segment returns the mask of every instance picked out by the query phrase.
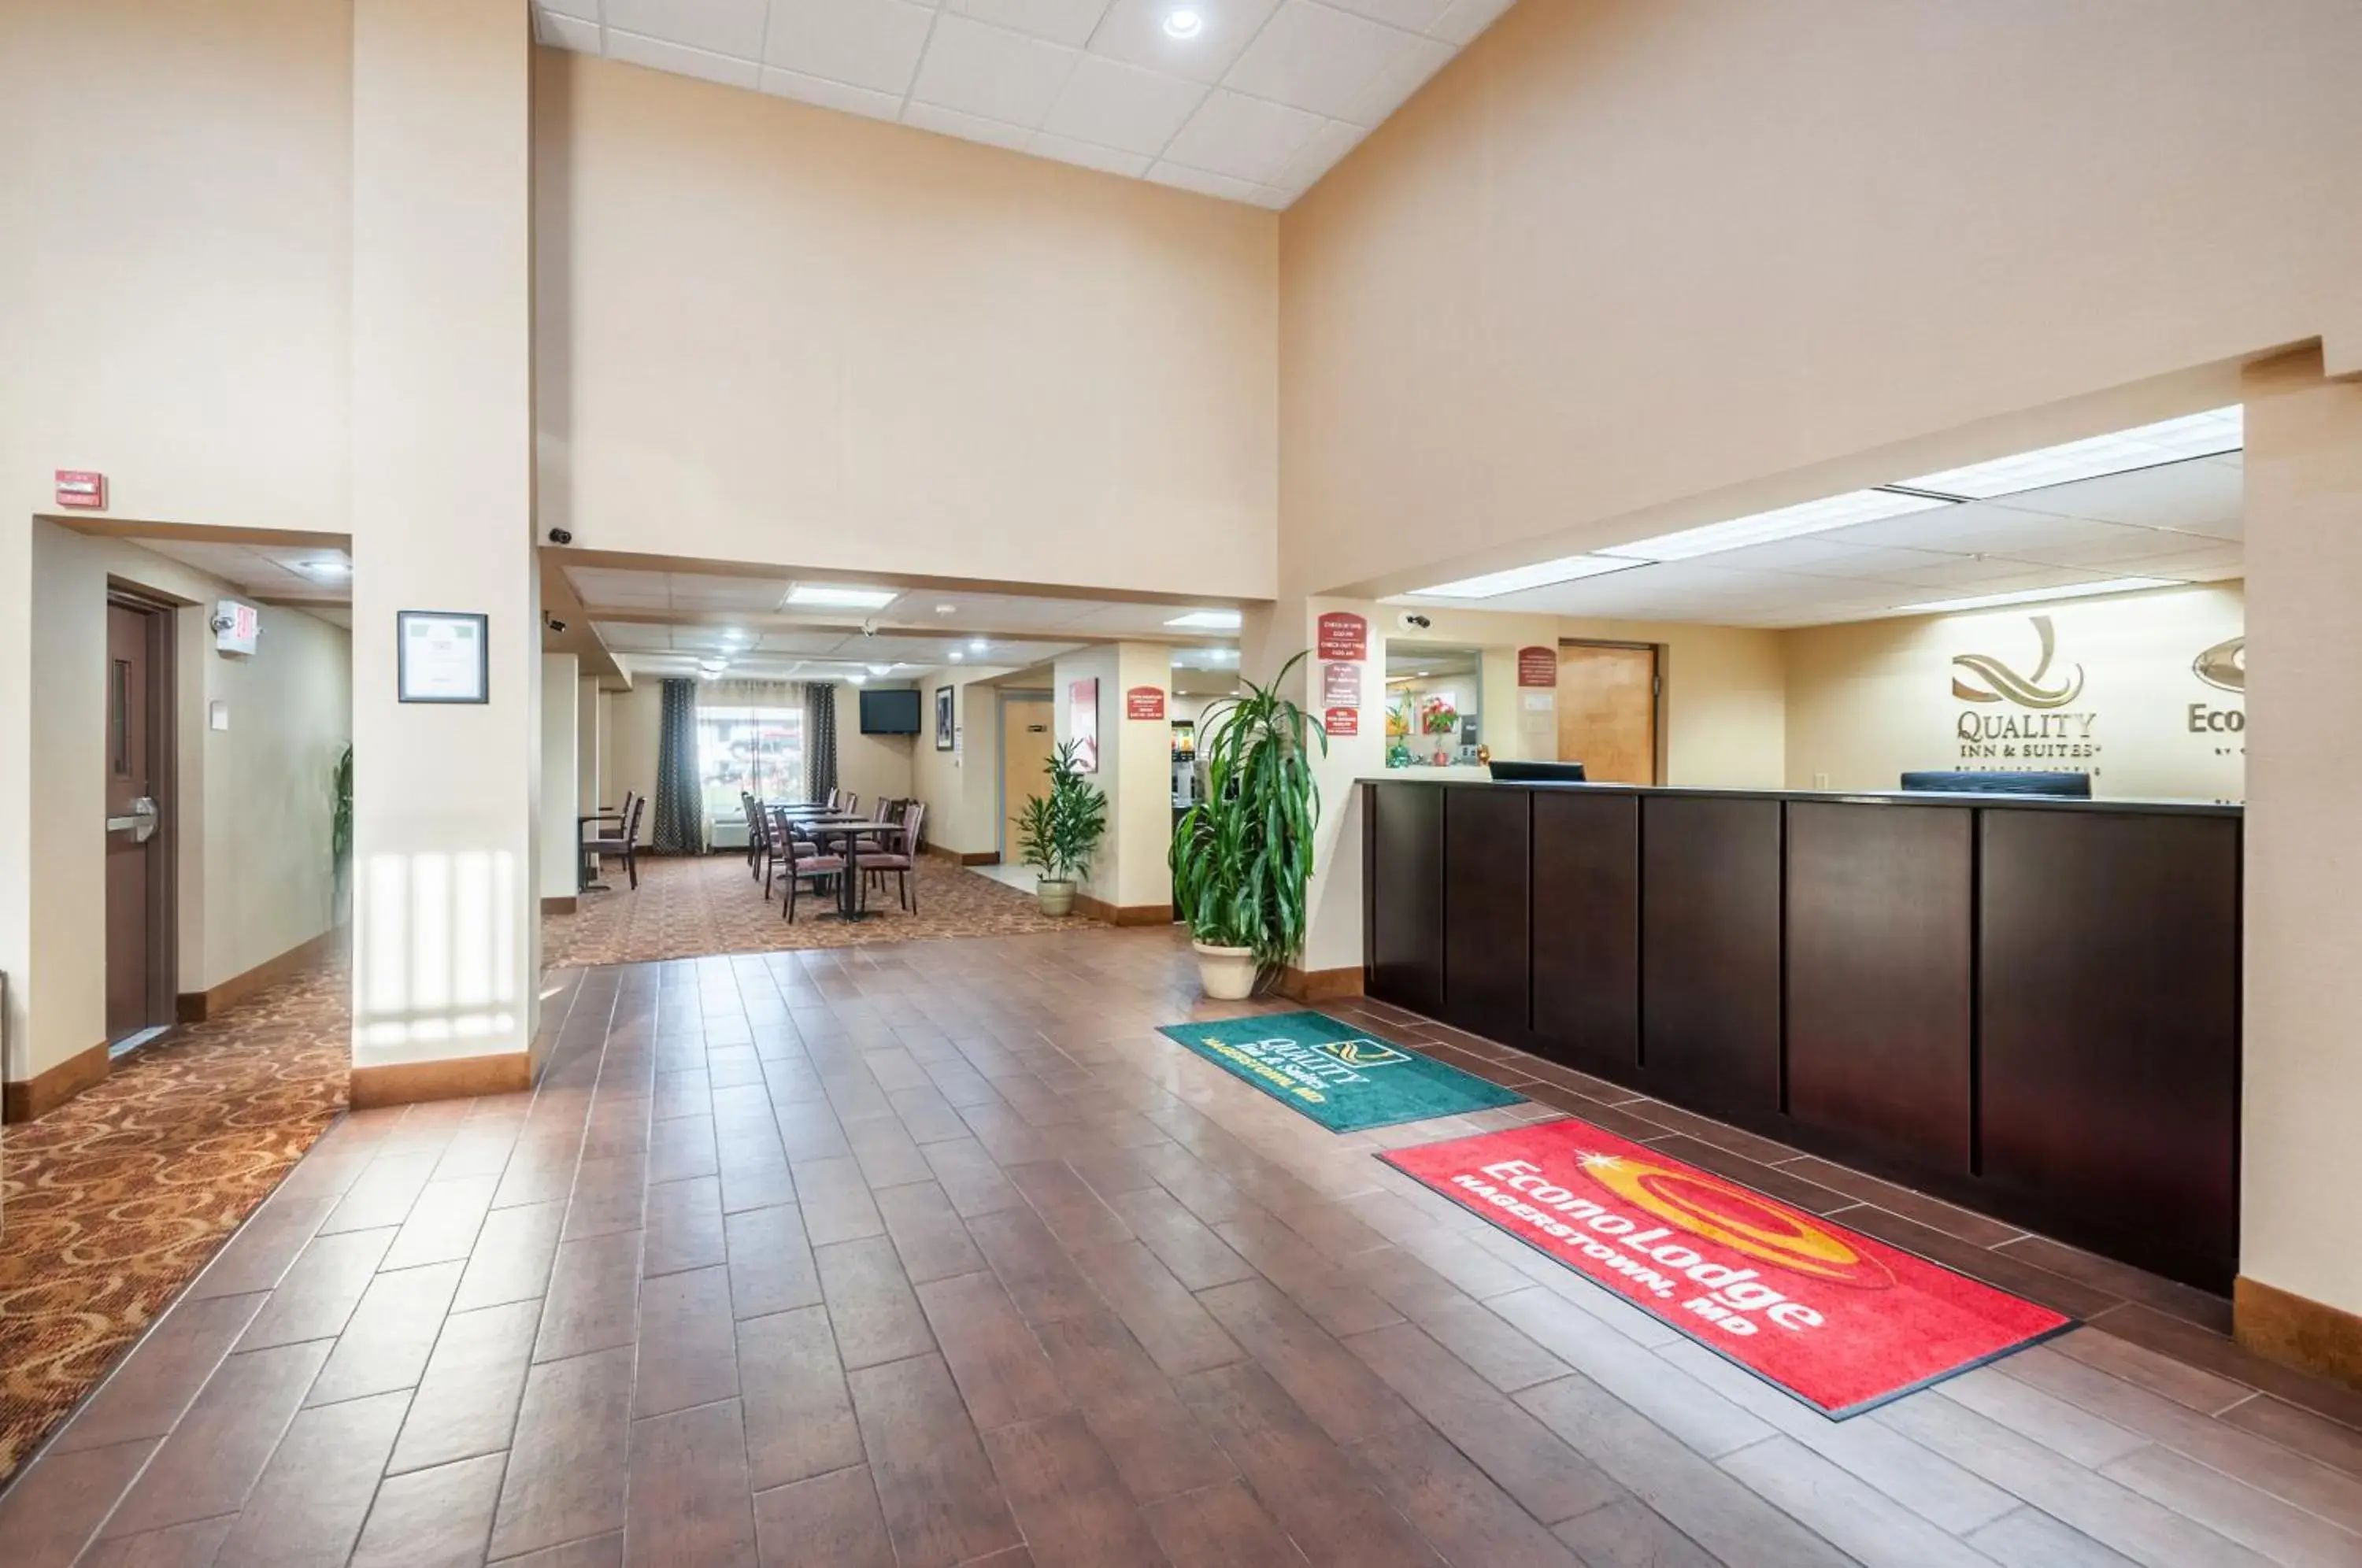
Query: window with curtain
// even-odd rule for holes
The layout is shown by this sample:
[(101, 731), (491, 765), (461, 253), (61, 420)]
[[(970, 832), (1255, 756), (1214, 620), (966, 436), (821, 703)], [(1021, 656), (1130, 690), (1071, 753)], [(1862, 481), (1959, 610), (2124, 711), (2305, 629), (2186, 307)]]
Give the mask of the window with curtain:
[(708, 821), (739, 821), (744, 817), (742, 794), (750, 793), (766, 801), (797, 801), (805, 798), (805, 726), (801, 693), (793, 682), (711, 681), (701, 686), (697, 710), (697, 736), (702, 797)]

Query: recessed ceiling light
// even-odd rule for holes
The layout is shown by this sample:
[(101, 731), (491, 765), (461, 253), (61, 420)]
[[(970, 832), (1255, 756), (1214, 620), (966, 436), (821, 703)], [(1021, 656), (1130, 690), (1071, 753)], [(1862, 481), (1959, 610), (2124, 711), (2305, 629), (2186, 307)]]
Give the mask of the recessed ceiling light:
[(1235, 630), (1242, 625), (1242, 613), (1237, 611), (1203, 610), (1189, 612), (1166, 621), (1164, 625), (1177, 628)]
[(2141, 577), (2125, 578), (1991, 594), (1897, 606), (1895, 613), (1940, 613), (2154, 589), (2190, 586), (2180, 580)]
[(340, 578), (349, 576), (353, 568), (348, 562), (337, 559), (317, 559), (299, 562), (299, 569), (310, 574), (325, 577)]
[(2234, 405), (1926, 475), (1901, 482), (1909, 489), (1971, 499), (1988, 499), (2068, 482), (2240, 450), (2244, 444), (2244, 407)]
[(951, 615), (956, 613), (958, 606), (950, 602), (939, 602), (934, 607), (934, 613), (939, 615)]
[(792, 605), (873, 610), (884, 607), (900, 596), (898, 591), (856, 587), (829, 583), (797, 583), (792, 585), (786, 598), (786, 603)]
[(971, 639), (968, 646), (971, 650), (980, 653), (986, 651), (988, 646), (988, 639), (981, 637), (976, 637)]
[(891, 664), (871, 664), (866, 667), (867, 672), (871, 676), (882, 678), (889, 674), (896, 666)]
[(1162, 22), (1163, 29), (1167, 36), (1177, 40), (1189, 40), (1200, 36), (1204, 28), (1204, 16), (1194, 7), (1176, 7), (1168, 12)]
[(1873, 489), (1846, 492), (1794, 505), (1622, 545), (1601, 547), (1603, 555), (1646, 562), (1679, 560), (1934, 509), (1956, 503), (1942, 498)]
[(963, 660), (965, 656), (961, 650), (955, 648), (948, 653), (948, 659), (953, 662), (959, 662)]
[(1642, 563), (1580, 554), (1415, 590), (1416, 596), (1482, 599), (1627, 569)]
[(867, 678), (863, 672), (856, 671), (850, 674), (847, 678), (852, 685), (858, 686), (863, 685)]
[(728, 660), (721, 658), (700, 659), (698, 666), (700, 670), (709, 676), (718, 675), (728, 668)]

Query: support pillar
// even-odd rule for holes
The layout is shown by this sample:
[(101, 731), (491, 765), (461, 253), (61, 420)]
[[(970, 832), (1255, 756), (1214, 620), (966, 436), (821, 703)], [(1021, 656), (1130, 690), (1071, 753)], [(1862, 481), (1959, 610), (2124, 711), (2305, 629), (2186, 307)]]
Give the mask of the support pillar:
[(2362, 382), (2324, 381), (2318, 351), (2304, 352), (2250, 368), (2246, 377), (2246, 518), (2248, 630), (2242, 1231), (2234, 1331), (2255, 1352), (2362, 1387), (2362, 1207), (2353, 1198), (2352, 1151), (2362, 1115), (2362, 831), (2356, 831), (2357, 779), (2362, 779)]
[[(353, 0), (352, 436), (353, 644), (357, 895), (352, 1097), (355, 1106), (524, 1088), (530, 1081), (539, 972), (534, 823), (541, 740), (538, 589), (533, 541), (528, 11), (508, 0)], [(479, 613), (487, 616), (487, 701), (466, 704), (398, 702), (396, 616), (400, 610)]]

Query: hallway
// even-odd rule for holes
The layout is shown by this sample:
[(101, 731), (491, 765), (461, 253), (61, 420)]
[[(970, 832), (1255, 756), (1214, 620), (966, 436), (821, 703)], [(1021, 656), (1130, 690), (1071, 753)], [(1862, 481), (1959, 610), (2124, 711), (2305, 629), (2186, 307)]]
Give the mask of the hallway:
[(2244, 1355), (2218, 1333), (2221, 1304), (1388, 1010), (1390, 1033), (1517, 1087), (1537, 1102), (1471, 1119), (1491, 1126), (1565, 1109), (2044, 1301), (2095, 1325), (1844, 1423), (1831, 1423), (1394, 1175), (1371, 1152), (1472, 1131), (1466, 1121), (1334, 1137), (1153, 1033), (1198, 1007), (1187, 955), (1169, 933), (1081, 928), (1054, 935), (729, 957), (577, 972), (545, 1013), (553, 1056), (535, 1094), (357, 1113), (335, 1128), (66, 1433), (0, 1502), (11, 1568), (105, 1562), (895, 1564), (1633, 1563), (2338, 1563), (2362, 1544), (2362, 1400)]

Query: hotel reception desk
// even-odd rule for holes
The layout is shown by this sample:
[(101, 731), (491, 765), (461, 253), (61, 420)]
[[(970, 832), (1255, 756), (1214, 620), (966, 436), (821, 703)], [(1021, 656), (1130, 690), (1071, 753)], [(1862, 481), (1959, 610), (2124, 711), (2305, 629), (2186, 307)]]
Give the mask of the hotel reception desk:
[(1363, 782), (1367, 994), (1555, 1062), (2195, 1285), (2227, 1293), (2237, 1261), (2242, 811), (2236, 807), (1937, 795), (1850, 796), (1392, 778)]

